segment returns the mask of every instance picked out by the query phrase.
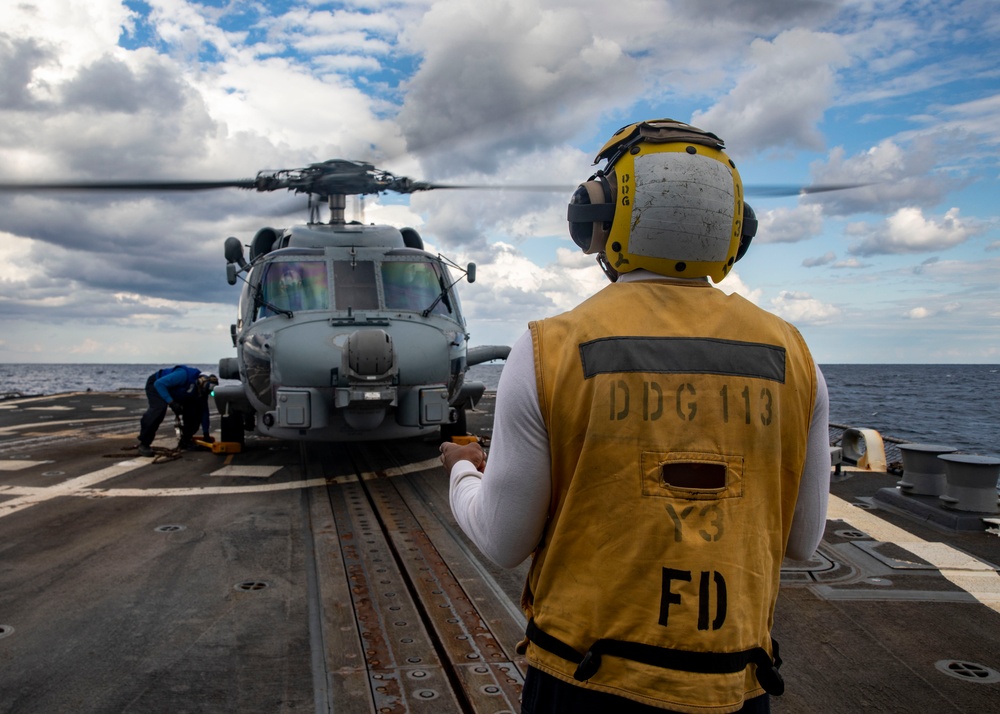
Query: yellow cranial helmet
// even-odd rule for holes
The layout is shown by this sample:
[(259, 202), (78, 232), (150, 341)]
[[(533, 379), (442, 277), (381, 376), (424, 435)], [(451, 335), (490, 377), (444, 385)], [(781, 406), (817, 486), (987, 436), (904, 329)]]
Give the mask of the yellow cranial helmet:
[(713, 134), (674, 120), (662, 119), (635, 123), (620, 129), (599, 151), (594, 161), (608, 160), (605, 167), (576, 189), (569, 206), (568, 217), (572, 239), (587, 254), (597, 253), (610, 276), (642, 268), (667, 276), (689, 278), (709, 277), (719, 283), (743, 255), (757, 229), (757, 222), (751, 208), (743, 202), (743, 184), (734, 164), (724, 152), (724, 142)]

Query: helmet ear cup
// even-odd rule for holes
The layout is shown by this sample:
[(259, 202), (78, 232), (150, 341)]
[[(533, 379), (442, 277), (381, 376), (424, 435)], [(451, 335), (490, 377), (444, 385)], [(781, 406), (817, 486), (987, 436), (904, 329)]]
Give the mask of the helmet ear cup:
[(743, 204), (743, 218), (742, 222), (740, 244), (734, 261), (738, 262), (746, 253), (758, 229), (758, 221), (754, 211), (750, 205), (745, 202)]
[(587, 181), (579, 185), (571, 198), (567, 214), (570, 234), (574, 242), (585, 254), (592, 254), (604, 250), (610, 231), (615, 212), (614, 195), (611, 184), (603, 173), (598, 172)]

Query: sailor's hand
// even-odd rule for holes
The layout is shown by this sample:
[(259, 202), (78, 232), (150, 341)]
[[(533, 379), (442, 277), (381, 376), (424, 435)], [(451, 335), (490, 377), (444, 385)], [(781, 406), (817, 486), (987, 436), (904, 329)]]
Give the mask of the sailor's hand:
[(169, 403), (170, 408), (176, 415), (180, 416), (183, 410), (180, 404), (175, 400)]
[(480, 472), (484, 471), (486, 463), (486, 455), (479, 443), (475, 442), (465, 445), (460, 445), (450, 442), (443, 442), (440, 447), (441, 461), (447, 473), (450, 474), (453, 466), (459, 461), (463, 460), (471, 462)]

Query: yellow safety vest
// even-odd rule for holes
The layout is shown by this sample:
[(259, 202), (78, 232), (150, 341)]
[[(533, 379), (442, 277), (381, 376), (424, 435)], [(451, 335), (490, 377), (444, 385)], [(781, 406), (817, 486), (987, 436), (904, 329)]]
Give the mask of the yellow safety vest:
[(780, 694), (780, 678), (772, 666), (771, 630), (780, 574), (804, 464), (815, 393), (815, 368), (807, 347), (795, 327), (744, 300), (704, 284), (684, 285), (661, 281), (615, 283), (568, 313), (531, 324), (540, 408), (549, 434), (553, 490), (550, 518), (529, 573), (523, 604), (529, 623), (527, 657), (531, 665), (568, 682), (681, 712), (732, 712), (765, 690)]

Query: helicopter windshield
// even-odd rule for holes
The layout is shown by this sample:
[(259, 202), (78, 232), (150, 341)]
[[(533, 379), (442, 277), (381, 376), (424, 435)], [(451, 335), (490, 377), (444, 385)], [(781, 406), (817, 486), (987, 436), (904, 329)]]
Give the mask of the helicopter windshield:
[(333, 261), (335, 301), (336, 310), (377, 310), (379, 306), (375, 275), (375, 265), (373, 261)]
[(274, 315), (281, 311), (318, 310), (329, 309), (329, 290), (327, 264), (323, 261), (277, 261), (268, 264), (262, 280), (262, 303), (260, 307), (260, 318)]
[[(381, 264), (382, 278), (386, 309), (421, 312), (430, 307), (442, 292), (442, 283), (438, 272), (434, 264), (429, 262), (399, 261), (386, 261)], [(438, 301), (431, 313), (447, 315), (451, 311), (447, 299)]]
[(451, 282), (444, 268), (432, 260), (391, 259), (378, 262), (367, 260), (338, 261), (301, 260), (275, 260), (265, 264), (256, 301), (257, 319), (309, 310), (376, 310), (380, 309), (377, 276), (381, 277), (384, 309), (450, 316), (454, 312), (456, 295), (446, 288)]

